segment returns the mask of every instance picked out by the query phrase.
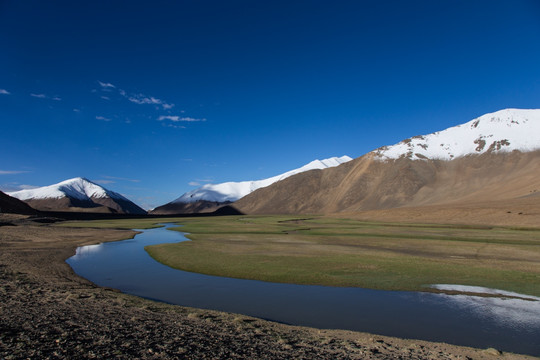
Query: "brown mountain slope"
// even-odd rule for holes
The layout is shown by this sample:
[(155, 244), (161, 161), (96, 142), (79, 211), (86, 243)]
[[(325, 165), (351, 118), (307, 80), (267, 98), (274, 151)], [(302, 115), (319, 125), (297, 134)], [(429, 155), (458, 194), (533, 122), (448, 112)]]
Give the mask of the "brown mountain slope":
[(516, 151), (509, 153), (488, 153), (468, 156), (450, 161), (438, 160), (413, 160), (406, 158), (384, 161), (375, 160), (371, 153), (335, 168), (305, 172), (258, 190), (236, 202), (234, 206), (244, 213), (251, 214), (354, 212), (358, 211), (441, 204), (451, 204), (512, 199), (531, 195), (540, 190), (540, 151), (525, 153)]
[(66, 211), (71, 212), (81, 212), (104, 213), (117, 213), (117, 211), (109, 207), (89, 201), (84, 201), (67, 197), (60, 198), (34, 199), (25, 200), (25, 202), (34, 208), (43, 211), (58, 211), (62, 212)]
[(530, 227), (540, 228), (540, 196), (527, 196), (523, 198), (478, 202), (417, 206), (387, 209), (336, 213), (328, 216), (354, 219), (364, 221), (371, 221), (421, 223), (454, 224), (484, 225)]
[(0, 213), (9, 213), (29, 215), (37, 213), (37, 211), (24, 202), (18, 199), (12, 197), (0, 191)]

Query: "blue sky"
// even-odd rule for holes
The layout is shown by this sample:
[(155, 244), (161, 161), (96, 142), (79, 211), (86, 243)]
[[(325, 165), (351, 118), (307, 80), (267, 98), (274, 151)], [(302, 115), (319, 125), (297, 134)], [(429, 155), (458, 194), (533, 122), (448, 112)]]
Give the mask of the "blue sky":
[(262, 179), (296, 168), (314, 159), (345, 155), (354, 157), (414, 135), (425, 134), (459, 124), (481, 115), (508, 107), (540, 108), (540, 1), (447, 1), (194, 1), (0, 1), (0, 189), (7, 191), (32, 186), (44, 186), (80, 175), (96, 181), (148, 208), (169, 202), (200, 183)]

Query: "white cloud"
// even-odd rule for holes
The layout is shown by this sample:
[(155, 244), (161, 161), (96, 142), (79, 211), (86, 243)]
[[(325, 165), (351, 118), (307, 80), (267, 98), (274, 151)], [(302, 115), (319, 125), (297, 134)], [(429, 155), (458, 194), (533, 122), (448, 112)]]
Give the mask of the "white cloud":
[[(164, 110), (168, 110), (172, 109), (175, 105), (170, 103), (165, 102), (164, 100), (160, 99), (140, 93), (138, 94), (128, 94), (125, 90), (118, 88), (111, 83), (107, 83), (99, 81), (98, 82), (101, 87), (101, 90), (109, 92), (113, 91), (113, 89), (117, 89), (118, 93), (129, 101), (140, 105), (147, 104), (161, 106)], [(102, 96), (103, 99), (109, 100), (109, 97), (105, 96)]]
[(106, 100), (110, 100), (110, 98), (106, 96), (101, 96), (102, 99)]
[(116, 88), (116, 86), (111, 83), (107, 83), (99, 81), (98, 80), (99, 85), (104, 89)]
[(19, 185), (18, 188), (22, 190), (34, 189), (39, 188), (39, 186), (29, 185), (21, 184), (23, 185)]
[(45, 99), (50, 99), (56, 101), (61, 101), (62, 99), (60, 97), (56, 96), (50, 97), (44, 94), (38, 94), (32, 93), (29, 95), (36, 98)]
[(115, 181), (111, 180), (93, 180), (94, 182), (99, 184), (104, 185), (115, 183)]
[(29, 173), (29, 171), (20, 171), (4, 170), (0, 170), (0, 175), (12, 175), (16, 174)]
[(207, 120), (204, 118), (197, 118), (187, 117), (183, 117), (182, 119), (181, 117), (179, 121), (194, 122), (203, 122)]
[(12, 94), (8, 91), (4, 89), (0, 89), (0, 94), (5, 95), (9, 95)]
[(111, 121), (111, 119), (101, 116), (96, 116), (97, 121), (98, 120), (107, 121)]
[(81, 110), (76, 108), (74, 108), (73, 111), (78, 113), (82, 111)]
[(195, 180), (188, 183), (188, 185), (193, 186), (200, 186), (204, 183), (210, 183), (214, 181), (213, 179), (195, 179)]
[(169, 104), (160, 99), (151, 96), (147, 96), (143, 94), (136, 94), (129, 96), (124, 92), (123, 95), (121, 92), (121, 95), (125, 97), (130, 101), (132, 102), (140, 105), (145, 104), (149, 104), (158, 105), (162, 106), (164, 110), (170, 109), (175, 106), (173, 105), (175, 104)]
[(168, 120), (173, 121), (179, 121), (179, 116), (174, 116), (166, 115), (162, 115), (164, 116), (159, 116), (158, 121)]
[(102, 175), (103, 178), (111, 180), (115, 180), (126, 181), (133, 182), (137, 183), (141, 181), (138, 179), (133, 179), (120, 177), (116, 177), (112, 176)]
[(166, 115), (161, 115), (163, 116), (159, 116), (158, 121), (169, 120), (175, 122), (203, 122), (207, 120), (204, 118), (200, 119), (189, 117), (185, 117)]
[(167, 124), (163, 123), (162, 125), (165, 127), (167, 127), (179, 129), (185, 129), (186, 127), (184, 126), (171, 124)]
[(13, 183), (1, 184), (0, 185), (0, 190), (6, 193), (11, 192), (19, 191), (22, 190), (38, 188), (38, 186), (28, 185), (21, 185), (17, 183)]

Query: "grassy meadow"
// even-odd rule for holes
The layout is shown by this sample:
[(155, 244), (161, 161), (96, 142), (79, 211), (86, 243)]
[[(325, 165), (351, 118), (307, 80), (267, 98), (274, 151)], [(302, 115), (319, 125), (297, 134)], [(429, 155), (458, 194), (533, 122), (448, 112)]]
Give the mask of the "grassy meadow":
[(183, 270), (213, 275), (277, 282), (337, 286), (351, 286), (390, 290), (428, 290), (427, 285), (444, 283), (482, 286), (540, 296), (540, 229), (447, 225), (364, 222), (355, 220), (298, 216), (232, 216), (224, 217), (118, 220), (111, 221), (69, 222), (61, 226), (79, 226), (151, 229), (157, 222), (176, 222), (184, 226), (173, 229), (188, 233), (189, 242), (149, 246), (145, 248), (153, 258), (169, 266)]

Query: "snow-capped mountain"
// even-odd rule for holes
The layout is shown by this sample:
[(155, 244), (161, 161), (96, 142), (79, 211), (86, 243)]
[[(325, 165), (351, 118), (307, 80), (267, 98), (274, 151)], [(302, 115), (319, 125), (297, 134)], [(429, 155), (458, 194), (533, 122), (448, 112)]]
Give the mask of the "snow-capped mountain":
[[(484, 115), (461, 125), (427, 135), (410, 138), (395, 145), (382, 147), (366, 154), (340, 167), (326, 169), (319, 172), (301, 173), (251, 193), (233, 204), (238, 211), (247, 214), (323, 213), (352, 212), (418, 206), (448, 204), (475, 204), (486, 202), (501, 201), (502, 206), (508, 202), (537, 202), (540, 196), (540, 109), (530, 110), (506, 109)], [(517, 214), (525, 214), (527, 210), (521, 209)], [(508, 209), (500, 215), (502, 219), (507, 213)]]
[(172, 203), (189, 203), (201, 200), (216, 202), (233, 202), (260, 188), (268, 186), (276, 182), (296, 174), (307, 171), (317, 169), (323, 169), (337, 166), (353, 159), (348, 156), (341, 157), (334, 157), (322, 160), (315, 160), (301, 167), (267, 179), (252, 181), (232, 182), (228, 182), (217, 184), (208, 184), (194, 190), (187, 192), (177, 199)]
[(524, 152), (540, 149), (540, 109), (506, 109), (486, 114), (466, 123), (427, 135), (412, 137), (392, 146), (384, 146), (372, 152), (380, 160), (396, 159), (406, 157), (414, 160), (423, 159), (429, 159), (450, 160), (469, 155), (490, 152), (510, 152), (516, 150)]
[(322, 160), (315, 160), (301, 167), (270, 178), (254, 181), (228, 182), (217, 184), (208, 184), (184, 194), (175, 200), (169, 203), (156, 208), (150, 213), (157, 214), (190, 213), (207, 212), (213, 211), (225, 204), (233, 202), (243, 197), (260, 188), (266, 187), (274, 183), (294, 175), (311, 170), (334, 167), (352, 160), (349, 156), (344, 156), (340, 157), (334, 157)]
[(100, 212), (114, 212), (121, 213), (142, 214), (147, 213), (128, 199), (117, 193), (109, 190), (84, 178), (78, 177), (77, 178), (69, 179), (56, 184), (33, 189), (29, 189), (6, 193), (11, 196), (28, 203), (36, 209), (50, 211), (61, 211), (72, 210), (69, 208), (88, 209)]

